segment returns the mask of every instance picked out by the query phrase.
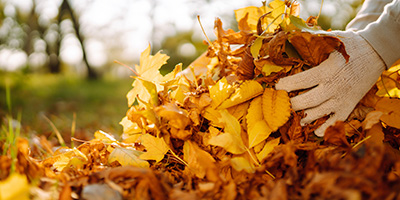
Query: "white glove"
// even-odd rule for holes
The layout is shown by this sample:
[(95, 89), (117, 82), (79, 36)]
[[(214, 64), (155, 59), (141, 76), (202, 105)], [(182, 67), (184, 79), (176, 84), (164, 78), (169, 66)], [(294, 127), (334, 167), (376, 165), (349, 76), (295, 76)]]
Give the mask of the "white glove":
[(332, 125), (338, 120), (345, 121), (349, 115), (360, 100), (370, 89), (375, 83), (386, 67), (384, 62), (368, 42), (357, 33), (350, 31), (337, 31), (331, 33), (341, 39), (345, 46), (347, 52), (350, 56), (348, 64), (339, 52), (335, 51), (330, 54), (329, 58), (317, 66), (306, 71), (287, 77), (280, 79), (276, 85), (276, 89), (290, 91), (309, 88), (316, 86), (316, 87), (300, 95), (291, 98), (292, 107), (295, 111), (305, 109), (306, 116), (300, 121), (302, 126), (326, 115), (332, 114), (328, 120), (315, 131), (316, 136), (324, 136), (326, 128)]

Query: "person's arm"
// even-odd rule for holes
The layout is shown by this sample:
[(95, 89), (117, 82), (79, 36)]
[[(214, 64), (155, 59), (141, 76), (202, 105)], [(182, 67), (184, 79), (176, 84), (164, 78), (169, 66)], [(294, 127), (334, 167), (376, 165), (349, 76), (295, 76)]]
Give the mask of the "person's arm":
[(393, 0), (393, 2), (385, 6), (384, 10), (381, 16), (375, 22), (371, 23), (364, 29), (358, 32), (360, 35), (369, 42), (369, 43), (381, 57), (386, 64), (387, 68), (391, 67), (393, 63), (397, 61), (400, 57), (400, 0)]
[(354, 19), (353, 19), (347, 24), (346, 29), (347, 30), (351, 30), (356, 31), (364, 29), (367, 25), (377, 20), (382, 13), (383, 13), (384, 9), (385, 6), (393, 1), (394, 0), (365, 0), (361, 8), (357, 14)]
[[(274, 87), (278, 90), (285, 90), (289, 92), (297, 90), (311, 88), (310, 90), (306, 92), (291, 98), (292, 107), (295, 111), (300, 110), (305, 110), (305, 116), (301, 121), (302, 125), (310, 123), (317, 119), (326, 115), (330, 116), (328, 120), (315, 131), (316, 136), (323, 136), (327, 128), (339, 120), (344, 121), (349, 115), (360, 100), (370, 89), (375, 83), (385, 68), (390, 67), (396, 60), (400, 58), (400, 0), (395, 0), (391, 3), (386, 5), (382, 14), (375, 22), (369, 24), (363, 29), (359, 31), (332, 31), (331, 34), (341, 39), (350, 57), (348, 62), (336, 51), (331, 54), (328, 59), (321, 63), (320, 65), (300, 73), (280, 79)], [(357, 24), (355, 21), (353, 26), (362, 27), (360, 20)], [(372, 20), (372, 18), (364, 18), (367, 19)]]

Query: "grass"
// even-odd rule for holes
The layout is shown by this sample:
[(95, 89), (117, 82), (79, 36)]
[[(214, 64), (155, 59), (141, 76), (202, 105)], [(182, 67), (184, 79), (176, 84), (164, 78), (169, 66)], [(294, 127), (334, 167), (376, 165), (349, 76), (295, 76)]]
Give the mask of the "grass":
[[(107, 78), (102, 80), (90, 81), (70, 76), (34, 74), (26, 75), (15, 73), (0, 73), (0, 115), (2, 119), (11, 112), (12, 117), (21, 112), (21, 120), (23, 127), (31, 132), (39, 134), (53, 134), (52, 122), (65, 138), (70, 138), (71, 135), (79, 135), (83, 133), (91, 136), (96, 130), (100, 129), (117, 135), (122, 133), (122, 127), (118, 124), (128, 109), (126, 97), (126, 94), (131, 88), (132, 79), (127, 79)], [(7, 84), (9, 88), (10, 95), (7, 95)], [(46, 120), (46, 116), (51, 122)]]

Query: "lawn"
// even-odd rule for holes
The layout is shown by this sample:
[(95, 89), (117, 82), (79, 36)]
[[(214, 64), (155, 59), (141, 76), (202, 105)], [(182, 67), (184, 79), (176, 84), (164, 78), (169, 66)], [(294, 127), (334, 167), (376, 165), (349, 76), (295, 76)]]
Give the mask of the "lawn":
[(32, 74), (26, 75), (15, 73), (0, 73), (0, 115), (3, 120), (5, 116), (10, 113), (9, 106), (6, 99), (7, 87), (10, 93), (11, 110), (12, 116), (16, 119), (21, 116), (20, 121), (24, 129), (23, 134), (43, 134), (48, 136), (53, 135), (54, 131), (46, 117), (50, 120), (61, 133), (68, 142), (70, 138), (71, 128), (75, 122), (76, 127), (75, 132), (82, 137), (93, 135), (93, 132), (100, 129), (113, 134), (117, 136), (121, 134), (122, 128), (119, 124), (119, 122), (125, 114), (128, 107), (125, 95), (130, 90), (132, 81), (131, 79), (106, 78), (98, 80), (87, 80), (80, 78), (64, 75), (54, 75)]

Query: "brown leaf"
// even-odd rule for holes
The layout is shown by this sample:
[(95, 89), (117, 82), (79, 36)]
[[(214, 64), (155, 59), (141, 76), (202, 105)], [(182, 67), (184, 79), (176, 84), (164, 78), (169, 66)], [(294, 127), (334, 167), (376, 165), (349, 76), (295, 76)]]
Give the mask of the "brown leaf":
[(293, 65), (299, 62), (301, 60), (293, 58), (288, 58), (285, 54), (285, 48), (286, 42), (288, 39), (288, 35), (287, 33), (282, 31), (278, 33), (269, 41), (268, 46), (269, 53), (268, 54), (273, 62), (278, 65)]
[(345, 123), (342, 121), (337, 121), (334, 125), (327, 128), (325, 132), (324, 139), (325, 142), (338, 146), (350, 147), (350, 145), (347, 140), (346, 138), (345, 127)]
[(335, 50), (339, 51), (348, 62), (349, 56), (345, 50), (344, 45), (338, 38), (331, 36), (326, 36), (317, 35), (306, 32), (293, 32), (288, 37), (290, 42), (295, 48), (304, 61), (308, 64), (312, 66), (316, 66), (320, 64), (320, 63), (328, 58), (330, 53)]

